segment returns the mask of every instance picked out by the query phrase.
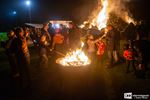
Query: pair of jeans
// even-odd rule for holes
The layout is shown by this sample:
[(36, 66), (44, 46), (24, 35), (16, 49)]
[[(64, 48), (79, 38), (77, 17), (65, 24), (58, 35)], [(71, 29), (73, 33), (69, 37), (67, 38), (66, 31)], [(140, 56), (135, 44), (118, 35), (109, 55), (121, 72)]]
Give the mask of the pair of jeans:
[(135, 61), (133, 60), (127, 60), (126, 63), (127, 64), (127, 68), (126, 72), (130, 72), (129, 71), (130, 66), (132, 66), (135, 72), (136, 70), (135, 65)]

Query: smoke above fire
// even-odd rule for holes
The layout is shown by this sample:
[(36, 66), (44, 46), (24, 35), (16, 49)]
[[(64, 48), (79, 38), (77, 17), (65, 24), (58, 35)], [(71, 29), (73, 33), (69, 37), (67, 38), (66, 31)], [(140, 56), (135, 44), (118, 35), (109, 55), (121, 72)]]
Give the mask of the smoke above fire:
[(131, 22), (134, 24), (136, 24), (136, 21), (133, 19), (132, 14), (128, 8), (127, 7), (128, 5), (126, 4), (128, 4), (132, 1), (130, 0), (108, 0), (110, 5), (109, 6), (109, 12), (116, 14), (116, 16), (120, 17), (122, 20), (128, 23), (132, 23)]

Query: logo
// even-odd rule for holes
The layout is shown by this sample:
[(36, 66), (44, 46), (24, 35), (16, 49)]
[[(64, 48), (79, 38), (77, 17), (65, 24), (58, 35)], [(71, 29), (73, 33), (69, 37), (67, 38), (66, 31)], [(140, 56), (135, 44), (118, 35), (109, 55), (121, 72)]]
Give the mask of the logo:
[(128, 92), (130, 93), (124, 93), (124, 99), (132, 99), (132, 92)]
[(124, 93), (124, 99), (141, 99), (139, 100), (144, 99), (149, 99), (149, 94), (144, 94), (146, 95), (140, 94), (132, 94), (132, 92), (127, 92), (129, 93)]

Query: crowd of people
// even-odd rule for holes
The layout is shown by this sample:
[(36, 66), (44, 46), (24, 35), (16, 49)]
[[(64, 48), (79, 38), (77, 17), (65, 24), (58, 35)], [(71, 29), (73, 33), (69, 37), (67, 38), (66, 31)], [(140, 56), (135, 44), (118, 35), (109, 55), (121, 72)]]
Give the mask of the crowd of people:
[[(130, 73), (130, 68), (131, 64), (132, 66), (136, 75), (137, 74), (137, 72), (140, 77), (144, 77), (144, 73), (148, 70), (149, 56), (149, 41), (144, 37), (139, 36), (139, 34), (133, 37), (136, 39), (134, 39), (126, 36), (127, 38), (125, 39), (126, 43), (122, 45), (124, 45), (124, 50), (122, 54), (120, 54), (120, 50), (122, 50), (121, 45), (120, 47), (120, 42), (122, 39), (120, 35), (121, 35), (121, 33), (111, 25), (107, 25), (107, 27), (100, 30), (98, 30), (98, 28), (94, 26), (93, 27), (89, 29), (89, 24), (86, 24), (84, 28), (80, 28), (75, 24), (73, 22), (69, 23), (69, 28), (65, 27), (66, 26), (62, 25), (61, 24), (59, 28), (53, 28), (51, 23), (47, 23), (43, 24), (43, 28), (41, 29), (31, 28), (24, 28), (18, 27), (8, 32), (8, 40), (4, 43), (2, 43), (3, 48), (5, 48), (6, 53), (8, 57), (9, 62), (12, 69), (12, 76), (15, 77), (20, 77), (20, 81), (21, 85), (25, 84), (26, 87), (30, 87), (31, 82), (30, 73), (30, 67), (31, 69), (30, 60), (30, 53), (28, 44), (28, 40), (31, 39), (35, 49), (37, 52), (39, 56), (39, 65), (44, 67), (48, 67), (49, 57), (49, 55), (53, 57), (52, 53), (54, 52), (59, 54), (64, 53), (65, 53), (70, 50), (73, 50), (81, 46), (81, 42), (82, 40), (85, 44), (83, 48), (84, 51), (95, 65), (98, 66), (98, 63), (102, 61), (101, 60), (103, 57), (105, 53), (107, 57), (107, 60), (105, 64), (105, 68), (111, 68), (121, 61), (123, 56), (126, 61), (126, 66), (127, 68), (126, 73)], [(136, 32), (140, 32), (142, 31), (138, 31)]]

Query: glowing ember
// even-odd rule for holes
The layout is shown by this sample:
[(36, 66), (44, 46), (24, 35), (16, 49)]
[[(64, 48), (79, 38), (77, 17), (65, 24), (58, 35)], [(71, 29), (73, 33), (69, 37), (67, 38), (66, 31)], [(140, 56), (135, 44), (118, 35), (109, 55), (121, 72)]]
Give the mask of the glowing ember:
[(84, 44), (82, 41), (81, 45), (81, 49), (78, 49), (74, 51), (67, 53), (65, 57), (64, 58), (60, 58), (56, 60), (56, 63), (60, 64), (64, 66), (85, 66), (90, 64), (92, 62), (90, 60), (85, 54), (82, 50), (82, 48)]

